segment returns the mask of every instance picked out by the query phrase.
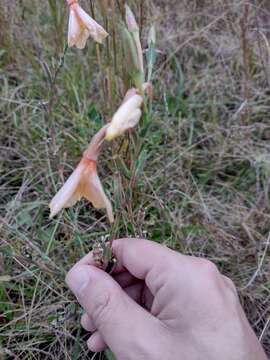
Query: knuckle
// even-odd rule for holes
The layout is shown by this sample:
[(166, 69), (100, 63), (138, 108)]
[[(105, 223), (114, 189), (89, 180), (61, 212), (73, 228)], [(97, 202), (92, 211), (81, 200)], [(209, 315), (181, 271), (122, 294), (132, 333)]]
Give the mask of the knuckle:
[(236, 292), (236, 287), (234, 283), (229, 277), (225, 276), (224, 277), (225, 281), (230, 288), (234, 291)]
[(225, 276), (223, 276), (223, 278), (228, 289), (230, 289), (234, 296), (235, 297), (237, 298), (238, 301), (238, 294), (237, 289), (233, 281), (229, 278)]
[(166, 291), (167, 293), (169, 292), (177, 286), (174, 285), (178, 282), (176, 282), (178, 279), (177, 273), (178, 275), (178, 268), (172, 266), (172, 264), (166, 264), (165, 262), (161, 264), (152, 269), (152, 271), (148, 274), (147, 279), (147, 283), (151, 283), (152, 288), (155, 294), (159, 293), (162, 289)]
[(215, 279), (219, 274), (219, 272), (216, 266), (213, 262), (210, 261), (205, 259), (201, 259), (199, 265), (199, 270), (206, 278), (211, 279)]
[(87, 331), (94, 332), (92, 331), (96, 330), (94, 325), (92, 321), (89, 317), (87, 313), (84, 313), (81, 318), (81, 326)]

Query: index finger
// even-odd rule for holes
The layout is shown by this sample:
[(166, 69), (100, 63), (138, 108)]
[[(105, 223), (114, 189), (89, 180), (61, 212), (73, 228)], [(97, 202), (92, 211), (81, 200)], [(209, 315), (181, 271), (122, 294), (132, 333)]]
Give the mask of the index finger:
[(148, 240), (128, 238), (126, 239), (121, 239), (113, 241), (113, 252), (117, 259), (118, 263), (118, 269), (127, 269), (132, 275), (141, 280), (145, 280), (149, 288), (152, 285), (148, 282), (151, 273), (151, 279), (161, 273), (168, 272), (168, 269), (177, 267), (179, 270), (179, 260), (182, 259), (182, 265), (186, 264), (186, 257), (164, 246)]

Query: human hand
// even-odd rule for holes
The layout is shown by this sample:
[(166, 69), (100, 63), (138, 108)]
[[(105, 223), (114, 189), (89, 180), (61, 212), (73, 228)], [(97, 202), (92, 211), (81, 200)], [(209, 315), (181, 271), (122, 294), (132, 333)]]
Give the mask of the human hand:
[(250, 326), (239, 302), (236, 290), (231, 280), (221, 275), (213, 263), (207, 260), (183, 255), (150, 241), (137, 239), (114, 240), (113, 251), (119, 263), (113, 277), (93, 266), (92, 252), (78, 262), (69, 272), (66, 279), (68, 285), (85, 311), (81, 321), (84, 328), (93, 333), (88, 342), (88, 347), (93, 351), (103, 351), (108, 345), (118, 360), (158, 359), (213, 360), (267, 360), (266, 355)]

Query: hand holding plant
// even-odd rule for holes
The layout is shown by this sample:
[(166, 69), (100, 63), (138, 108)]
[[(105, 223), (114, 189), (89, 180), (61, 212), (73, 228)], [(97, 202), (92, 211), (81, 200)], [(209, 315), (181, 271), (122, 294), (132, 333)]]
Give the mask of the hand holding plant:
[(66, 279), (68, 285), (85, 311), (81, 321), (84, 328), (92, 333), (87, 343), (91, 351), (103, 351), (108, 345), (118, 360), (130, 360), (145, 359), (149, 360), (166, 359), (176, 359), (195, 360), (199, 359), (216, 360), (267, 360), (260, 344), (251, 328), (241, 307), (236, 290), (231, 280), (220, 274), (214, 264), (207, 260), (182, 255), (163, 246), (141, 239), (123, 239), (114, 241), (113, 250), (118, 260), (118, 266), (112, 277), (95, 267), (92, 253), (88, 254), (71, 269)]
[[(122, 135), (128, 130), (135, 127), (143, 116), (143, 112), (147, 104), (147, 98), (152, 98), (152, 86), (150, 82), (144, 83), (145, 75), (144, 70), (143, 53), (140, 39), (139, 30), (135, 17), (129, 7), (126, 4), (126, 16), (127, 28), (125, 32), (129, 40), (129, 44), (126, 52), (132, 54), (133, 57), (134, 67), (130, 66), (130, 78), (134, 77), (133, 81), (137, 88), (132, 87), (126, 92), (122, 104), (112, 117), (111, 121), (105, 125), (96, 133), (82, 157), (77, 167), (62, 187), (54, 197), (50, 203), (50, 216), (51, 218), (58, 214), (63, 208), (68, 208), (73, 206), (82, 198), (86, 199), (97, 209), (106, 209), (108, 218), (111, 225), (114, 221), (114, 218), (112, 205), (103, 188), (97, 172), (98, 158), (105, 141), (111, 141)], [(90, 17), (80, 6), (77, 1), (67, 0), (70, 10), (68, 37), (68, 45), (80, 48), (84, 47), (89, 36), (91, 35), (95, 41), (100, 42), (108, 35), (105, 30)], [(153, 64), (153, 60), (149, 65), (152, 73)], [(152, 80), (149, 76), (147, 80)], [(155, 51), (152, 47), (151, 51)]]

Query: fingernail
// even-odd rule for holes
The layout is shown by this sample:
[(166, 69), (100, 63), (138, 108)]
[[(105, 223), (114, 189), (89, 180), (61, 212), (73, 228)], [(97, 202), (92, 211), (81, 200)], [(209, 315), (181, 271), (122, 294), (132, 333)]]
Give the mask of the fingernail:
[(76, 296), (79, 296), (82, 291), (87, 285), (89, 281), (91, 276), (90, 274), (91, 270), (88, 266), (82, 266), (84, 265), (80, 266), (76, 266), (70, 270), (66, 277), (66, 282), (68, 286), (71, 290)]

